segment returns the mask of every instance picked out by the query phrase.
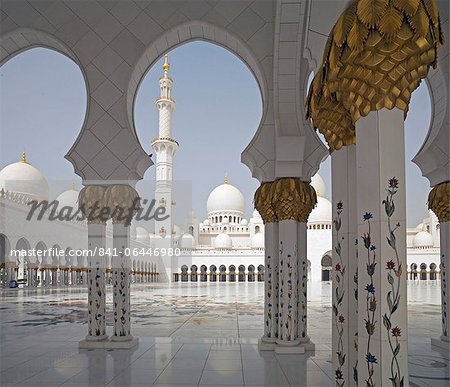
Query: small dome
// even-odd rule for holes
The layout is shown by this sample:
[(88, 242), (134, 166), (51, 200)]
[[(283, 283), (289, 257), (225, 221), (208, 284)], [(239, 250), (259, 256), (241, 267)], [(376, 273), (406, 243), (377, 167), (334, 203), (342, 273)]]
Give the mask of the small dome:
[(315, 190), (318, 197), (325, 197), (326, 195), (326, 186), (324, 181), (321, 176), (317, 173), (312, 177), (310, 185), (311, 184)]
[(204, 226), (210, 226), (210, 222), (209, 219), (205, 219), (203, 223)]
[(191, 249), (195, 247), (195, 241), (194, 237), (190, 234), (188, 233), (186, 233), (182, 235), (178, 243), (179, 243), (180, 247), (186, 249)]
[(79, 193), (80, 192), (73, 188), (68, 190), (61, 193), (56, 199), (59, 203), (58, 208), (60, 210), (64, 207), (69, 207), (73, 209), (73, 210), (77, 210), (78, 208), (78, 197)]
[(330, 201), (323, 197), (318, 196), (317, 201), (318, 199), (317, 205), (312, 211), (307, 222), (312, 223), (327, 222), (331, 222), (332, 218), (332, 205)]
[(252, 237), (251, 242), (251, 247), (254, 248), (264, 248), (264, 237), (263, 233), (259, 232)]
[(214, 240), (214, 247), (217, 249), (231, 249), (232, 247), (232, 241), (231, 237), (227, 234), (223, 233), (219, 233)]
[(130, 227), (130, 239), (136, 240), (137, 236), (137, 232), (136, 227), (134, 224), (131, 224)]
[(416, 228), (417, 229), (423, 231), (424, 229), (424, 225), (425, 224), (421, 223), (417, 225)]
[(431, 234), (426, 231), (421, 231), (414, 236), (413, 242), (413, 246), (416, 247), (432, 247), (434, 244), (433, 238)]
[(248, 221), (246, 219), (242, 219), (240, 223), (240, 225), (247, 226), (248, 225)]
[(142, 242), (148, 243), (150, 239), (148, 231), (143, 227), (138, 226), (137, 228), (136, 226), (136, 239)]
[(261, 216), (259, 212), (255, 209), (254, 210), (252, 214), (252, 218), (261, 218)]
[(215, 188), (210, 194), (207, 201), (207, 210), (208, 214), (213, 212), (217, 212), (236, 211), (243, 213), (245, 208), (245, 204), (244, 197), (240, 190), (230, 184), (226, 183)]
[(48, 182), (42, 173), (36, 168), (27, 162), (25, 156), (23, 156), (23, 160), (6, 166), (0, 172), (0, 190), (10, 191), (27, 195), (35, 199), (42, 200), (48, 200), (49, 190)]

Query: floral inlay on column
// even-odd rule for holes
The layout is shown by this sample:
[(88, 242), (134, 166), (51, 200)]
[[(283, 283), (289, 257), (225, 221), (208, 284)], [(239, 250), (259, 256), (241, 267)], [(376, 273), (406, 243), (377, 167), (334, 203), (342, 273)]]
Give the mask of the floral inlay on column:
[(393, 327), (391, 321), (393, 315), (398, 309), (400, 298), (400, 288), (402, 272), (402, 268), (399, 257), (396, 245), (396, 239), (395, 232), (401, 226), (399, 222), (393, 227), (391, 219), (395, 211), (394, 195), (398, 192), (398, 180), (394, 177), (388, 181), (388, 193), (386, 198), (383, 202), (386, 214), (388, 218), (388, 232), (387, 243), (393, 251), (394, 258), (386, 262), (387, 280), (391, 287), (387, 294), (387, 301), (389, 313), (383, 315), (383, 323), (387, 331), (387, 336), (392, 356), (390, 367), (390, 379), (394, 387), (404, 386), (404, 378), (401, 374), (401, 370), (399, 364), (398, 359), (401, 349), (398, 339), (401, 335), (401, 328), (397, 326)]
[(367, 254), (366, 258), (367, 260), (367, 274), (369, 275), (370, 281), (365, 287), (366, 293), (366, 306), (365, 313), (366, 311), (365, 325), (368, 336), (366, 347), (366, 362), (369, 376), (366, 380), (366, 385), (369, 387), (374, 387), (375, 385), (372, 377), (374, 373), (374, 365), (379, 363), (376, 358), (371, 352), (371, 338), (374, 334), (376, 325), (375, 318), (375, 313), (377, 306), (377, 302), (375, 294), (374, 277), (376, 265), (376, 247), (371, 244), (371, 226), (370, 221), (373, 217), (372, 213), (366, 212), (363, 216), (364, 221), (368, 223), (368, 231), (362, 237)]
[[(354, 277), (353, 275), (354, 289), (354, 297), (357, 305), (358, 301), (358, 265), (356, 265), (355, 272)], [(358, 381), (358, 361), (357, 359), (353, 366), (353, 379), (357, 385)], [(358, 351), (358, 332), (356, 327), (356, 331), (354, 334), (354, 347), (357, 353)], [(358, 262), (358, 239), (355, 239), (355, 243), (356, 249), (355, 247), (356, 262)], [(356, 307), (356, 314), (358, 314), (358, 310)]]
[(345, 380), (342, 368), (344, 366), (346, 359), (346, 354), (344, 350), (343, 340), (345, 319), (341, 310), (342, 303), (345, 293), (345, 272), (346, 268), (343, 262), (341, 252), (342, 248), (341, 243), (345, 238), (340, 236), (340, 231), (342, 223), (341, 218), (341, 214), (343, 210), (343, 203), (339, 200), (336, 211), (337, 215), (333, 222), (336, 233), (336, 241), (335, 252), (338, 258), (338, 262), (335, 266), (335, 280), (337, 284), (335, 288), (336, 296), (336, 300), (333, 304), (334, 322), (338, 334), (337, 343), (337, 354), (339, 366), (335, 371), (335, 380), (336, 386), (341, 387), (345, 385)]

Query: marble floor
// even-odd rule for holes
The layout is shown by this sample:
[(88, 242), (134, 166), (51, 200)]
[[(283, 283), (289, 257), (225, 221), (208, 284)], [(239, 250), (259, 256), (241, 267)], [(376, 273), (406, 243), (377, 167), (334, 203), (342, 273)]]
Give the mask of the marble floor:
[[(276, 355), (271, 352), (258, 352), (257, 341), (262, 334), (263, 283), (241, 284), (220, 283), (214, 284), (188, 284), (132, 284), (132, 314), (133, 334), (140, 337), (139, 346), (132, 350), (78, 350), (78, 343), (86, 333), (86, 289), (80, 288), (0, 289), (1, 310), (0, 341), (0, 386), (35, 386), (151, 386), (212, 386), (219, 385), (248, 386), (332, 386), (331, 343), (331, 285), (326, 283), (311, 284), (309, 291), (308, 326), (311, 339), (316, 345), (316, 350), (302, 355)], [(410, 283), (408, 287), (409, 301), (409, 348), (410, 380), (412, 386), (450, 386), (449, 370), (450, 354), (430, 346), (430, 337), (438, 337), (440, 330), (439, 285)], [(108, 309), (111, 314), (112, 293), (109, 289)]]

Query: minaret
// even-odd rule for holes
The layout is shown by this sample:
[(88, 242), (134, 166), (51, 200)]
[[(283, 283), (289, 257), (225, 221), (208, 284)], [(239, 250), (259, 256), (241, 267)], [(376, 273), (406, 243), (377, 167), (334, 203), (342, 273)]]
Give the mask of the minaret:
[(163, 66), (164, 75), (159, 79), (160, 91), (160, 95), (156, 101), (156, 105), (159, 111), (159, 136), (153, 139), (151, 144), (156, 155), (156, 187), (155, 194), (156, 206), (166, 206), (166, 215), (170, 215), (168, 219), (156, 224), (155, 233), (164, 236), (171, 236), (173, 223), (172, 216), (172, 207), (173, 203), (172, 198), (173, 162), (173, 158), (179, 146), (178, 142), (171, 137), (172, 133), (172, 113), (175, 107), (175, 102), (172, 98), (172, 93), (173, 81), (168, 75), (170, 67), (168, 60), (168, 55), (165, 55), (165, 60)]

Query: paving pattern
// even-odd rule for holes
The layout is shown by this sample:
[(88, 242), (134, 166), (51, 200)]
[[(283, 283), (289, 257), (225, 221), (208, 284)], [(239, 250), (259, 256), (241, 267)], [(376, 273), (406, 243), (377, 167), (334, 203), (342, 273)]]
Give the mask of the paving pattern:
[[(132, 350), (78, 350), (78, 343), (87, 333), (86, 317), (87, 297), (85, 288), (40, 288), (36, 290), (20, 289), (0, 290), (1, 323), (0, 328), (0, 386), (127, 386), (222, 385), (245, 386), (332, 386), (331, 343), (331, 284), (309, 284), (308, 325), (310, 337), (316, 345), (316, 351), (300, 355), (276, 355), (271, 352), (258, 352), (257, 341), (262, 334), (263, 283), (232, 284), (228, 283), (204, 284), (158, 284), (132, 285), (132, 333), (140, 338), (139, 346)], [(435, 284), (409, 283), (408, 287), (409, 307), (409, 345), (410, 381), (412, 386), (450, 386), (449, 370), (450, 354), (430, 346), (430, 337), (440, 337), (440, 322), (439, 287)], [(107, 310), (112, 312), (112, 291), (108, 289)], [(113, 326), (108, 326), (109, 334)]]

